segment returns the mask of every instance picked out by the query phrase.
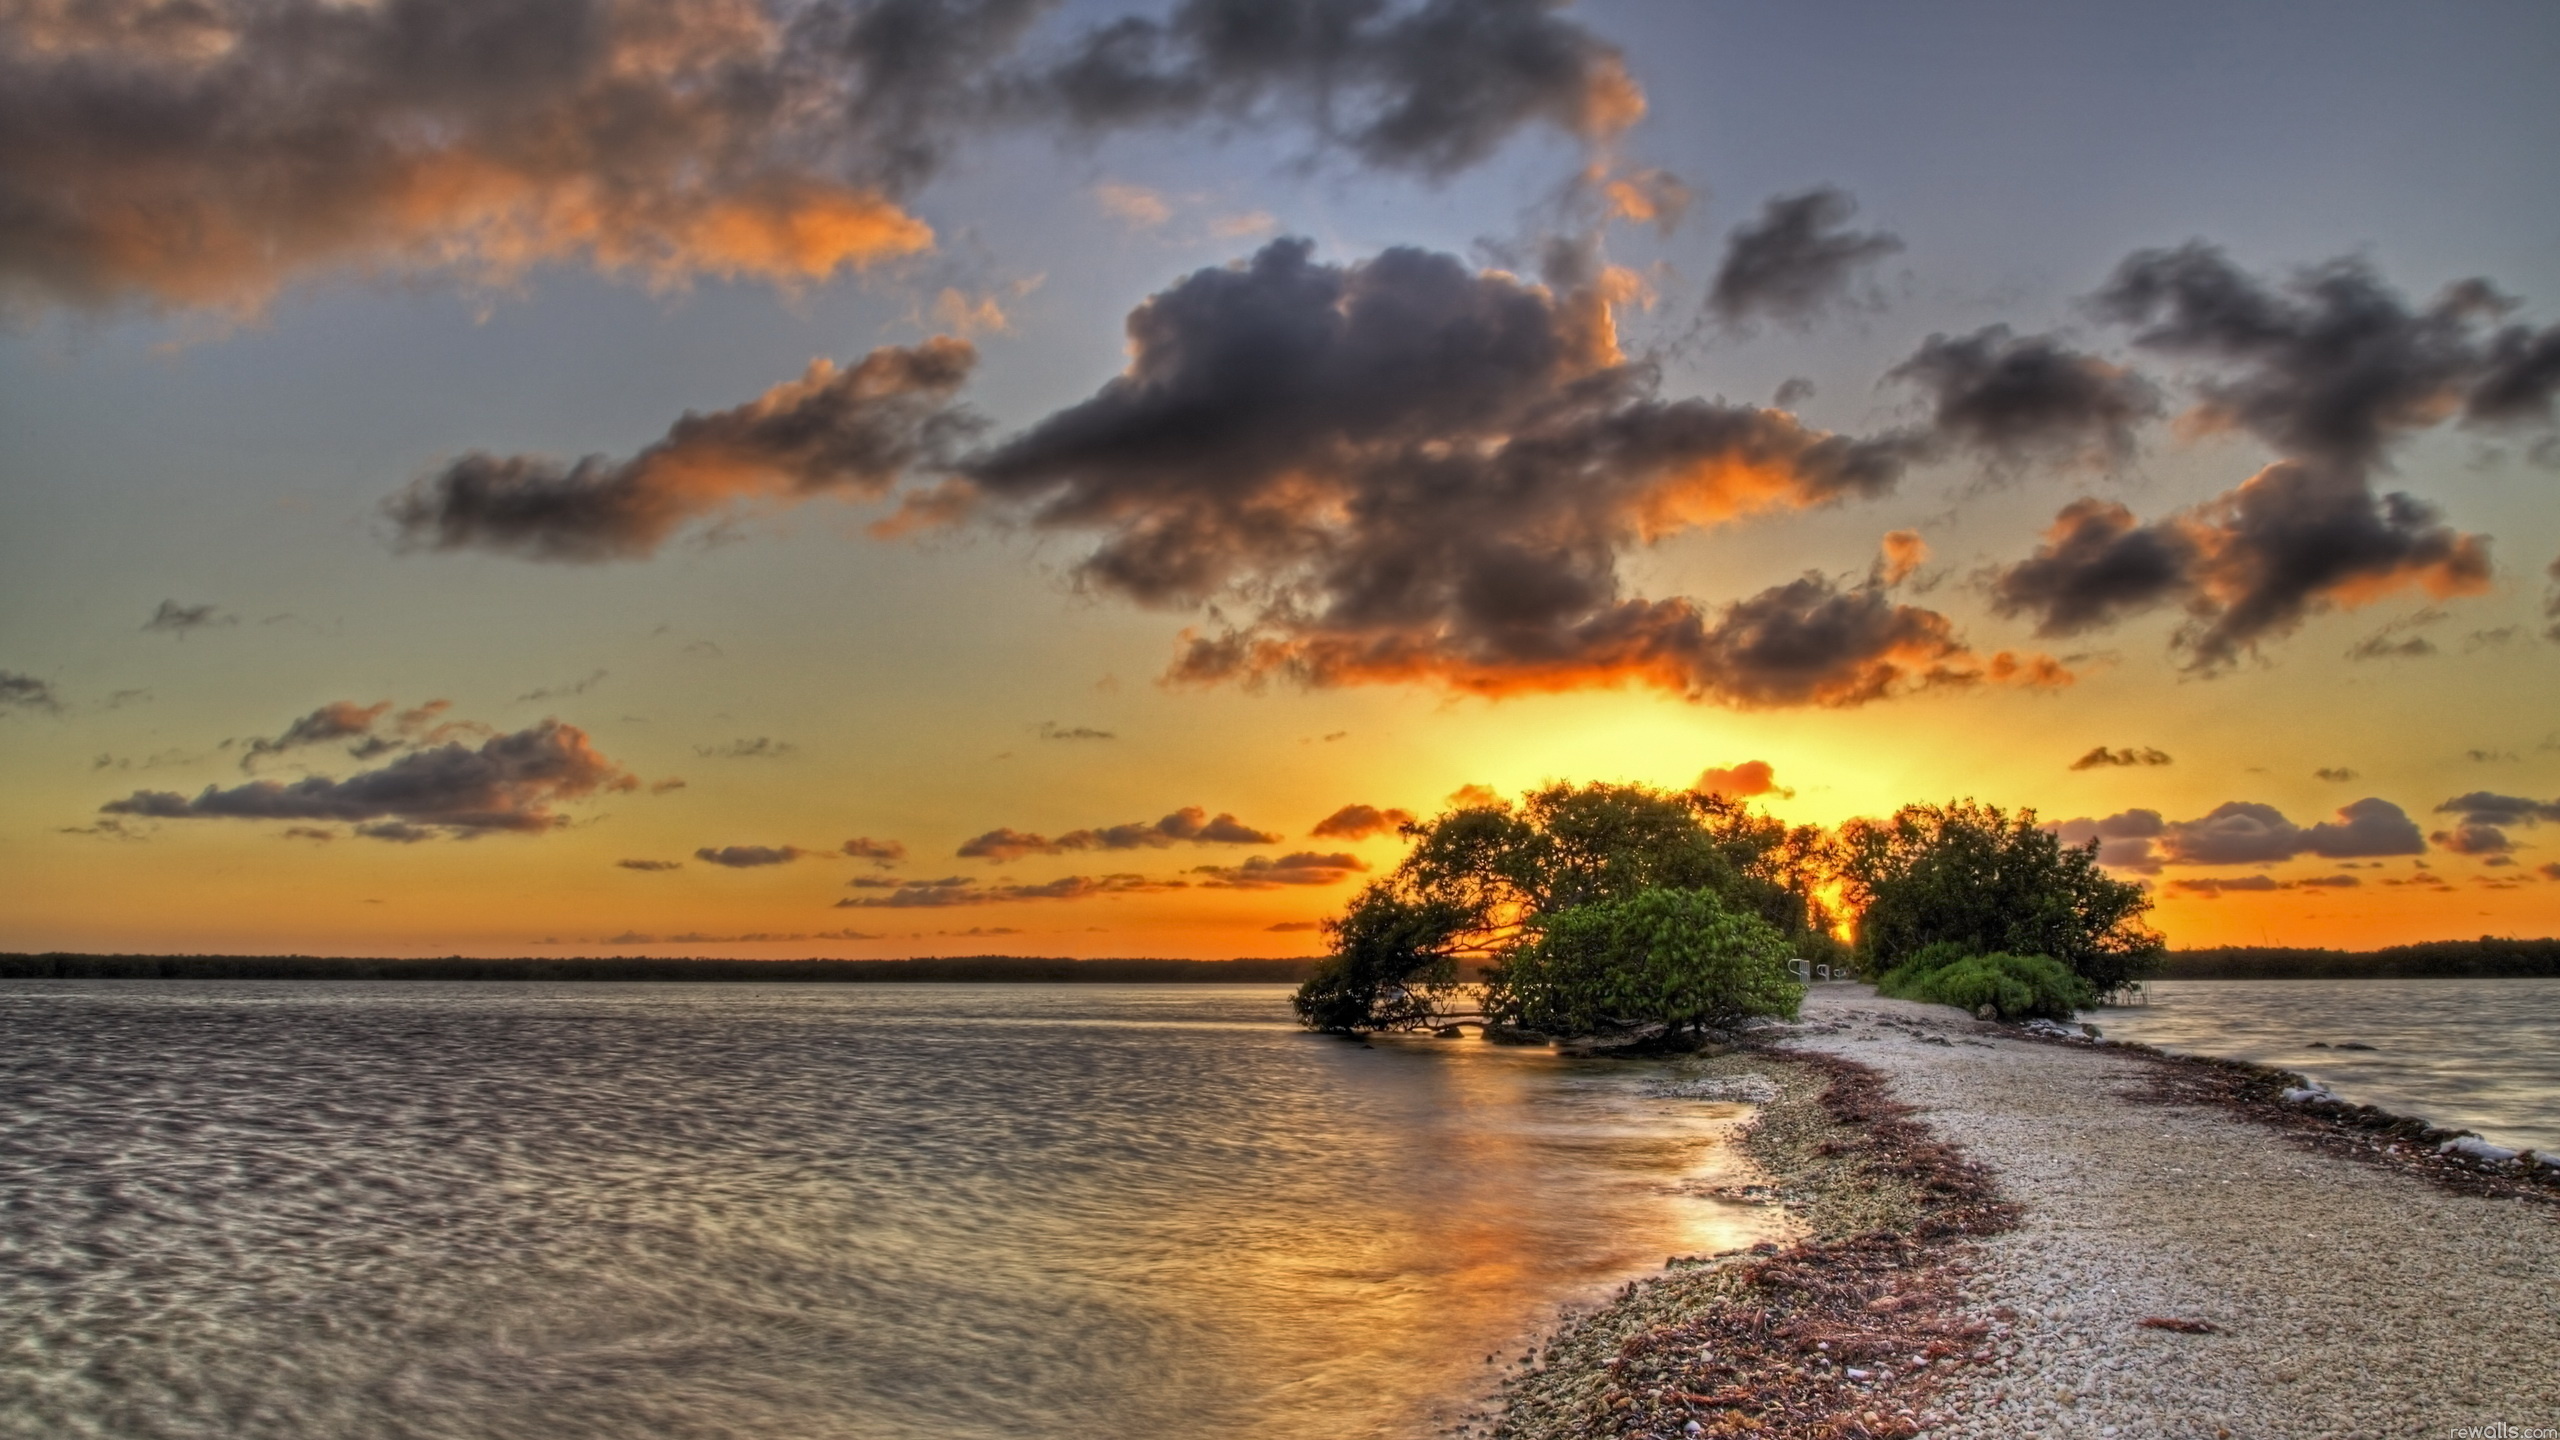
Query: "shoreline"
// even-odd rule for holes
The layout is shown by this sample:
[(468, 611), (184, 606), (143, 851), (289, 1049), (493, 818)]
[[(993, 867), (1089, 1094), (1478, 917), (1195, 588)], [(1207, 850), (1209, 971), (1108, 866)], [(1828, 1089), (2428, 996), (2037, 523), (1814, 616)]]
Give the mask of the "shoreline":
[(2560, 1169), (2435, 1148), (2457, 1133), (2365, 1106), (2284, 1096), (2301, 1078), (2263, 1066), (2027, 1031), (1846, 987), (1809, 996), (1803, 1019), (1715, 1059), (1684, 1062), (1698, 1076), (1761, 1074), (1780, 1088), (1744, 1133), (1742, 1148), (1810, 1232), (1800, 1244), (1675, 1262), (1557, 1329), (1507, 1384), (1500, 1420), (1476, 1434), (1530, 1440), (1575, 1436), (2216, 1435), (2257, 1427), (2284, 1434), (2401, 1434), (2460, 1423), (2552, 1424), (2560, 1415), (2560, 1379), (2549, 1373), (2547, 1336), (2560, 1328)]

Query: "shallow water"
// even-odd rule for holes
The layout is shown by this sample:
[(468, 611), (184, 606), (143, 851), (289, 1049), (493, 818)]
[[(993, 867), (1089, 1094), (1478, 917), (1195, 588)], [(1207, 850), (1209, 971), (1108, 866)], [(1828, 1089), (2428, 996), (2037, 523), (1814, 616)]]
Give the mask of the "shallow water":
[[(2351, 1101), (2478, 1132), (2499, 1144), (2560, 1156), (2560, 978), (2416, 979), (2148, 982), (2152, 1004), (2109, 1009), (2092, 1015), (2108, 1038), (2138, 1041), (2174, 1051), (2250, 1060), (2301, 1072)], [(2342, 1042), (2374, 1046), (2370, 1051), (2337, 1049)]]
[(551, 985), (13, 982), (0, 993), (0, 1435), (58, 1437), (1132, 1437), (1344, 1437), (1420, 1433), (1482, 1386), (1559, 1305), (1680, 1254), (1760, 1239), (1773, 1217), (1703, 1195), (1732, 1161), (1720, 1141), (1743, 1107), (1646, 1096), (1647, 1071), (1457, 1041), (1344, 1044), (1295, 1031), (1280, 987)]

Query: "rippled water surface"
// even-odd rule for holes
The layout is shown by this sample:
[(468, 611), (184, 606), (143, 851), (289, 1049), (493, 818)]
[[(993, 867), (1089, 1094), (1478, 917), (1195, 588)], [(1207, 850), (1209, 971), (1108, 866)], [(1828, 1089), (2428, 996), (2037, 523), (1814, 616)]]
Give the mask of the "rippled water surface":
[[(2498, 1143), (2560, 1156), (2560, 978), (2150, 982), (2151, 1005), (2110, 1009), (2094, 1016), (2110, 1039), (2136, 1040), (2176, 1051), (2251, 1060), (2302, 1072), (2350, 1100), (2475, 1131)], [(2370, 1045), (2372, 1050), (2338, 1049), (2341, 1044)]]
[(1448, 1040), (1352, 1045), (1295, 1032), (1278, 987), (732, 986), (19, 982), (0, 986), (0, 1430), (13, 1436), (390, 1437), (1344, 1437), (1417, 1433), (1497, 1371), (1483, 1360), (1553, 1318), (1555, 1306), (1676, 1253), (1743, 1245), (1765, 1233), (1767, 1214), (1711, 1199), (1739, 1107), (1646, 1096), (1647, 1072)]

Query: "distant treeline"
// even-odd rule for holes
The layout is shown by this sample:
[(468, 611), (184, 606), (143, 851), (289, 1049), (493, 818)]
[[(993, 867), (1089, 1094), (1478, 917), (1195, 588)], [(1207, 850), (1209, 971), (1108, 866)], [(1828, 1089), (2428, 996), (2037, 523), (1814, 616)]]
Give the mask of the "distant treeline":
[(2437, 941), (2366, 951), (2279, 947), (2226, 947), (2169, 952), (2158, 979), (2284, 979), (2560, 976), (2560, 938), (2524, 939), (2484, 937), (2468, 941)]
[(774, 960), (658, 958), (381, 958), (296, 956), (46, 954), (0, 954), (0, 979), (328, 980), (876, 983), (1297, 983), (1307, 977), (1313, 961), (1292, 959), (1184, 960), (984, 956), (890, 960)]

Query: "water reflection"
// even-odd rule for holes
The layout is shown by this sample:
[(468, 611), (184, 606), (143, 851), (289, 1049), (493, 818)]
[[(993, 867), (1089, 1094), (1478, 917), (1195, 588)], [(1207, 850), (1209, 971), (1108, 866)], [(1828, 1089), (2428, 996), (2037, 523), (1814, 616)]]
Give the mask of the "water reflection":
[(1276, 988), (19, 984), (0, 986), (0, 1319), (0, 1432), (70, 1436), (607, 1437), (1353, 1436), (1407, 1434), (1469, 1391), (1569, 1296), (1587, 1296), (1666, 1255), (1749, 1244), (1774, 1217), (1696, 1194), (1732, 1162), (1718, 1141), (1742, 1107), (1645, 1096), (1646, 1070), (1439, 1039), (1352, 1045), (1296, 1033)]

